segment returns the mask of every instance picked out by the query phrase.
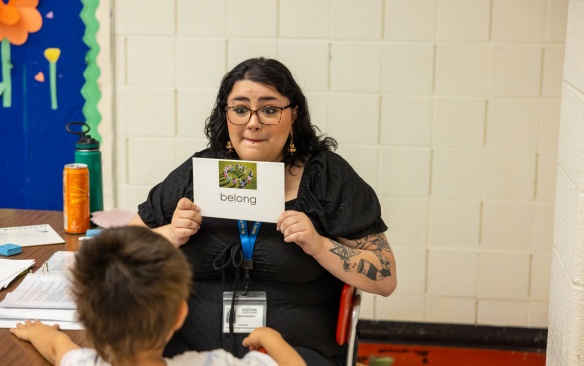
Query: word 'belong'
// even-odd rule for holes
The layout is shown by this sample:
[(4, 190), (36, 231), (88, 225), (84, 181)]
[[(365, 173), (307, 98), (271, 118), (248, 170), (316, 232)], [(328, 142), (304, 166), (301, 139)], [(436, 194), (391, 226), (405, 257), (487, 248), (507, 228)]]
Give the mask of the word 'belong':
[(255, 205), (256, 203), (256, 197), (250, 196), (252, 197), (245, 196), (241, 196), (234, 194), (226, 195), (222, 193), (220, 193), (220, 197), (221, 201), (233, 202), (242, 203), (248, 203), (251, 205)]

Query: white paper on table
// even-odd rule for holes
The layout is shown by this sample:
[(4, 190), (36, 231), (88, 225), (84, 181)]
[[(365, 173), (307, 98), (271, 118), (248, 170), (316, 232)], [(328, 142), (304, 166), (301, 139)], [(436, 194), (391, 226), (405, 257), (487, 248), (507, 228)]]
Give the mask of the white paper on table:
[(33, 265), (35, 261), (34, 259), (23, 260), (9, 259), (0, 259), (0, 289), (7, 287), (13, 280)]
[(4, 308), (0, 307), (0, 319), (25, 319), (47, 321), (56, 321), (77, 322), (77, 314), (76, 310), (64, 309), (49, 309), (27, 308)]
[[(49, 325), (53, 325), (58, 324), (61, 330), (81, 330), (85, 329), (80, 322), (51, 321), (51, 320), (44, 321), (41, 319), (37, 319), (40, 320), (45, 324)], [(24, 320), (33, 320), (28, 318), (23, 319), (0, 319), (0, 328), (16, 328), (16, 323), (24, 323)]]
[[(204, 216), (233, 219), (249, 220), (275, 223), (280, 215), (285, 209), (285, 187), (284, 183), (285, 167), (283, 163), (219, 159), (193, 158), (193, 202), (201, 208), (200, 214)], [(223, 171), (228, 164), (233, 170)], [(227, 179), (236, 179), (234, 183)], [(242, 170), (237, 168), (243, 166)]]
[(70, 282), (64, 274), (45, 274), (29, 273), (14, 291), (6, 295), (5, 299), (0, 303), (0, 307), (38, 308), (45, 309), (77, 309), (71, 294)]
[(24, 226), (0, 228), (0, 245), (8, 243), (16, 244), (22, 246), (29, 246), (53, 244), (57, 244), (65, 242), (51, 226), (47, 224), (42, 225)]

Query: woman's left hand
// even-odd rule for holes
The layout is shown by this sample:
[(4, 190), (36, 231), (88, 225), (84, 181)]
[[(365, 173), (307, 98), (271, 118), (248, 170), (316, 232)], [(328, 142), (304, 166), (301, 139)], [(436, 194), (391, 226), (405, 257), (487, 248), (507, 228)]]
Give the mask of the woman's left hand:
[(284, 236), (284, 242), (294, 242), (302, 248), (309, 255), (314, 256), (324, 250), (326, 250), (325, 245), (327, 239), (319, 234), (314, 227), (311, 221), (305, 213), (291, 210), (282, 213), (279, 217), (277, 223), (277, 228)]
[(335, 240), (322, 236), (317, 232), (312, 222), (306, 214), (301, 212), (290, 210), (281, 214), (277, 221), (277, 229), (283, 234), (285, 242), (294, 242), (321, 264), (328, 271), (337, 278), (366, 292), (388, 296), (394, 291), (397, 284), (395, 262), (393, 254), (384, 233), (371, 234), (357, 239), (336, 238)]

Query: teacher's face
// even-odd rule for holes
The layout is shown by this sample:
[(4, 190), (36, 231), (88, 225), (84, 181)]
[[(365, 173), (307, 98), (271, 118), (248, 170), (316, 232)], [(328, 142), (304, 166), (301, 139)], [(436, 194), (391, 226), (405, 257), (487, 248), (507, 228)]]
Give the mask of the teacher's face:
[[(248, 80), (241, 80), (235, 83), (227, 99), (228, 106), (226, 121), (231, 142), (240, 159), (245, 160), (275, 162), (283, 161), (283, 150), (297, 115), (297, 107), (280, 110), (290, 104), (289, 100), (274, 88), (266, 85)], [(249, 121), (245, 123), (246, 111), (258, 111), (252, 112)], [(277, 123), (278, 124), (266, 124), (264, 123)], [(234, 124), (233, 122), (243, 124)]]

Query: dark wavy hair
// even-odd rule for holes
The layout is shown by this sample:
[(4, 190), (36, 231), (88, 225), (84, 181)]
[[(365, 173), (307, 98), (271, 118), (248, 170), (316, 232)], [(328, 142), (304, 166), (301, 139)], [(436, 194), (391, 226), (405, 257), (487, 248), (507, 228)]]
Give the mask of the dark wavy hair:
[(296, 82), (287, 67), (277, 60), (260, 57), (246, 60), (237, 65), (223, 77), (211, 115), (207, 119), (205, 125), (205, 133), (209, 140), (208, 145), (213, 155), (218, 158), (233, 159), (239, 159), (235, 151), (229, 154), (225, 146), (229, 139), (226, 115), (227, 99), (235, 83), (241, 80), (248, 80), (266, 85), (274, 88), (281, 94), (289, 99), (292, 108), (298, 107), (297, 117), (292, 126), (293, 130), (294, 144), (297, 151), (293, 154), (287, 150), (288, 143), (283, 149), (284, 163), (290, 166), (300, 166), (306, 162), (310, 155), (319, 150), (327, 150), (334, 151), (338, 147), (335, 139), (323, 135), (317, 127), (311, 123), (307, 101), (300, 87)]

